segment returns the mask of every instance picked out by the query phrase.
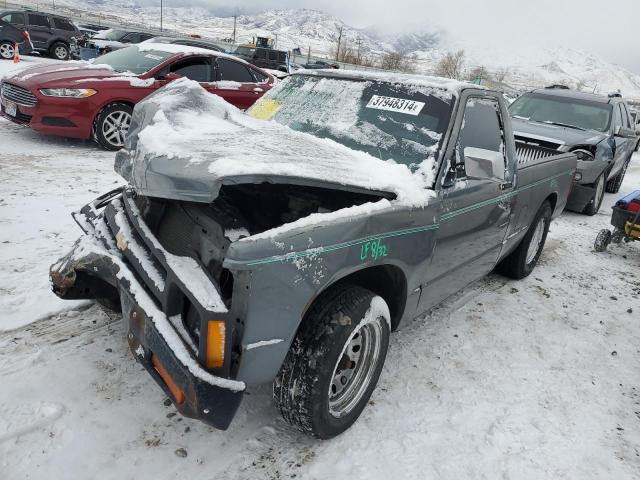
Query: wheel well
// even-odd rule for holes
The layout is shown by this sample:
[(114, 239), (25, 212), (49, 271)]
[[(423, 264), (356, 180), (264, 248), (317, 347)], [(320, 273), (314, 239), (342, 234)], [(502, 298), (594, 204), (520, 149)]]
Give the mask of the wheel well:
[(549, 202), (551, 206), (552, 211), (554, 213), (557, 202), (557, 193), (553, 192), (555, 193), (552, 193), (544, 200)]
[(316, 301), (320, 296), (330, 288), (338, 288), (342, 285), (347, 284), (354, 284), (370, 290), (384, 299), (387, 303), (390, 309), (392, 330), (397, 327), (402, 317), (406, 305), (407, 291), (407, 282), (404, 273), (399, 267), (391, 265), (382, 265), (367, 268), (354, 272), (340, 279), (323, 290), (312, 303)]

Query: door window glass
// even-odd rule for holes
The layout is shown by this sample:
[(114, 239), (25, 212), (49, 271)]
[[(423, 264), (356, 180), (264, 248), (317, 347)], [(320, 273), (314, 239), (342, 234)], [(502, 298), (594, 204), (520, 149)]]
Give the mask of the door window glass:
[(616, 128), (622, 126), (622, 116), (620, 108), (614, 106), (613, 110), (614, 114), (613, 121), (614, 128)]
[(244, 83), (254, 83), (255, 81), (248, 69), (243, 65), (235, 61), (219, 57), (218, 62), (220, 80), (227, 81), (234, 81)]
[(13, 25), (25, 26), (24, 25), (24, 15), (21, 13), (10, 13), (0, 17), (1, 21), (2, 20)]
[(205, 58), (196, 58), (178, 62), (170, 67), (170, 71), (189, 79), (199, 82), (212, 82), (212, 69), (209, 60)]
[(68, 31), (75, 31), (75, 28), (73, 24), (69, 21), (67, 19), (61, 18), (52, 17), (54, 24), (55, 28)]
[(621, 113), (623, 121), (623, 125), (626, 129), (631, 127), (631, 125), (629, 121), (629, 116), (627, 112), (626, 106), (622, 103), (619, 104), (621, 111)]
[(43, 15), (41, 15), (29, 14), (29, 22), (31, 26), (42, 27), (49, 27), (49, 22), (47, 17)]

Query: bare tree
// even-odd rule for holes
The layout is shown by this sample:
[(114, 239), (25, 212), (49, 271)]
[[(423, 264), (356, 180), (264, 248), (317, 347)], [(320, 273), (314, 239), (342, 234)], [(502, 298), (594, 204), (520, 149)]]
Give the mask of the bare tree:
[(462, 79), (465, 54), (464, 50), (460, 50), (453, 53), (451, 52), (447, 53), (440, 61), (437, 65), (434, 71), (435, 75), (456, 79)]
[(509, 72), (507, 68), (502, 68), (493, 73), (493, 77), (496, 81), (500, 82), (504, 82)]
[(340, 52), (341, 48), (341, 43), (343, 31), (343, 26), (339, 26), (338, 29), (338, 35), (336, 52), (335, 59), (337, 61), (339, 61)]
[(468, 73), (467, 80), (480, 84), (483, 80), (487, 80), (490, 76), (488, 70), (483, 66), (476, 66)]
[(415, 72), (415, 66), (416, 56), (407, 56), (398, 52), (391, 52), (383, 55), (380, 61), (380, 69), (399, 71), (410, 73)]

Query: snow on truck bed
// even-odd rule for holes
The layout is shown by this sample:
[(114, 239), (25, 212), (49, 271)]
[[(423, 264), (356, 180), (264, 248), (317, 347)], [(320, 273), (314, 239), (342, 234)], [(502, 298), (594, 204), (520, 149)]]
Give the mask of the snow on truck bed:
[[(331, 140), (296, 131), (272, 121), (255, 120), (218, 97), (207, 92), (196, 82), (180, 79), (148, 97), (136, 107), (127, 147), (117, 157), (116, 170), (142, 193), (150, 195), (156, 193), (169, 198), (182, 198), (192, 187), (200, 189), (201, 201), (210, 201), (214, 199), (221, 183), (232, 178), (260, 176), (298, 178), (393, 193), (399, 202), (415, 206), (424, 205), (433, 194), (429, 189), (433, 181), (432, 170), (433, 163), (427, 157), (422, 167), (413, 172), (405, 164), (381, 160), (366, 153), (353, 150)], [(442, 94), (450, 97), (454, 94), (443, 89)], [(172, 183), (177, 186), (173, 193), (168, 185)]]

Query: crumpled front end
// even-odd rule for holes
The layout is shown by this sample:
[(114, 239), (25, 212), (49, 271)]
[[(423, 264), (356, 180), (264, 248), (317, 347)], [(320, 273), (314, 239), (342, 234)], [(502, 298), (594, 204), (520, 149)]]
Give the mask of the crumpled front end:
[(120, 189), (104, 195), (73, 216), (86, 233), (76, 243), (71, 251), (50, 268), (50, 276), (54, 292), (63, 299), (95, 298), (109, 304), (120, 303), (126, 327), (128, 343), (133, 354), (163, 389), (183, 415), (201, 420), (217, 428), (227, 429), (240, 403), (245, 387), (243, 382), (233, 380), (236, 369), (232, 344), (236, 326), (236, 316), (228, 308), (210, 274), (194, 259), (173, 254), (165, 248), (147, 225), (131, 191)]

